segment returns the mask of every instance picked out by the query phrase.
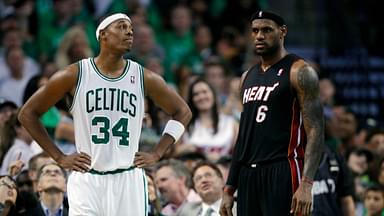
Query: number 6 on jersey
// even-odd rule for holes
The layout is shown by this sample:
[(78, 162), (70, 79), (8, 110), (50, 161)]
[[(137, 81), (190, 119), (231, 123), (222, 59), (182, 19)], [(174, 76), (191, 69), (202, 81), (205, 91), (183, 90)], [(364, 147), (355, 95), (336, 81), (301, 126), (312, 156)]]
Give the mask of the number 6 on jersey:
[(263, 105), (259, 107), (257, 113), (256, 118), (256, 122), (260, 123), (264, 121), (266, 117), (266, 112), (268, 111), (268, 107), (265, 105)]

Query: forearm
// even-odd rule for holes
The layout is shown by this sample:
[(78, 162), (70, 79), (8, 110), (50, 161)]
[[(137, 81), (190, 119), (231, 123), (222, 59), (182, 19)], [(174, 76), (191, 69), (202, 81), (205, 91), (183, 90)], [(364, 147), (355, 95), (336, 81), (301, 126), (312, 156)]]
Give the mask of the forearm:
[(226, 184), (226, 186), (228, 186), (232, 187), (232, 189), (236, 190), (238, 186), (239, 170), (240, 172), (241, 166), (238, 162), (234, 160), (234, 158), (233, 157), (230, 168), (228, 175), (228, 178)]
[[(178, 138), (175, 138), (173, 134), (177, 134), (181, 135), (183, 133), (176, 132), (177, 131), (184, 131), (185, 128), (188, 124), (191, 118), (191, 113), (187, 106), (182, 108), (181, 108), (172, 115), (173, 123), (176, 121), (179, 126), (175, 128), (173, 127), (169, 127), (173, 129), (170, 129), (172, 130), (167, 132), (169, 121), (163, 133), (163, 135), (158, 144), (155, 148), (155, 153), (161, 158), (169, 148), (171, 145), (178, 141)], [(172, 132), (170, 132), (174, 130), (175, 130), (176, 133)], [(179, 124), (181, 123), (182, 125)]]
[(322, 153), (323, 153), (324, 143), (324, 137), (322, 127), (322, 121), (318, 124), (317, 129), (313, 128), (308, 135), (307, 145), (306, 147), (304, 161), (303, 176), (307, 177), (312, 180), (314, 177), (318, 168)]
[(185, 126), (183, 127), (187, 127), (192, 117), (192, 114), (189, 108), (187, 107), (183, 107), (179, 109), (172, 115), (172, 119), (180, 122)]
[(58, 161), (63, 155), (63, 154), (51, 139), (46, 130), (42, 124), (39, 119), (40, 115), (31, 111), (23, 109), (20, 112), (18, 117), (23, 126), (24, 126), (33, 138), (55, 161)]

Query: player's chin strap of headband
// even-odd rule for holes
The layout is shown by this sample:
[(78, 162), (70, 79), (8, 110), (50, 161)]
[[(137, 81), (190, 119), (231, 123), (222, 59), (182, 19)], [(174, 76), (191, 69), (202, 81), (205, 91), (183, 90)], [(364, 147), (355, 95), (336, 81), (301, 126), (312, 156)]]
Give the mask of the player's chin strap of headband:
[(104, 29), (108, 26), (115, 21), (119, 19), (125, 19), (129, 21), (131, 24), (131, 19), (125, 14), (121, 13), (118, 13), (111, 15), (105, 18), (98, 26), (96, 32), (96, 37), (98, 41), (99, 39), (99, 37), (100, 31)]
[(175, 120), (169, 120), (166, 125), (162, 134), (162, 135), (167, 134), (171, 136), (175, 139), (175, 143), (179, 140), (183, 133), (184, 133), (185, 129), (184, 125), (180, 122)]

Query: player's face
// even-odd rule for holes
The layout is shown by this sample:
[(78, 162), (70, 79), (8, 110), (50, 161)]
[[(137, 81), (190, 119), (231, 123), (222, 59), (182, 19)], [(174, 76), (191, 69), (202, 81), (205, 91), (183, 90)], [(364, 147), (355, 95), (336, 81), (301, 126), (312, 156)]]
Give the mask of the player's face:
[(252, 32), (251, 34), (256, 54), (262, 56), (269, 56), (275, 54), (282, 45), (282, 40), (286, 33), (286, 26), (279, 27), (274, 21), (267, 19), (257, 19), (252, 22)]
[(106, 41), (109, 46), (109, 47), (118, 49), (118, 50), (122, 49), (124, 51), (130, 51), (133, 43), (133, 28), (131, 24), (128, 20), (122, 19), (121, 19), (114, 22), (109, 26), (105, 29), (105, 34)]
[(214, 95), (212, 91), (209, 86), (205, 83), (203, 82), (198, 82), (200, 83), (195, 84), (192, 91), (193, 96), (192, 99), (194, 104), (198, 110), (203, 111), (207, 111), (211, 109), (214, 104)]
[(219, 177), (215, 171), (215, 170), (208, 166), (202, 166), (196, 170), (193, 179), (196, 191), (197, 191), (200, 196), (208, 198), (209, 196), (215, 198), (220, 197), (221, 195), (221, 191), (224, 185), (224, 180)]

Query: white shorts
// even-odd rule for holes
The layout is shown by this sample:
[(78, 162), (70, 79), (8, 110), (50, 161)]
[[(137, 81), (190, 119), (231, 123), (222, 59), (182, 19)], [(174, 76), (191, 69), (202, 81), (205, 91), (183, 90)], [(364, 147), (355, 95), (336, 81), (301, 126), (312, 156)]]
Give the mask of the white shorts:
[(69, 206), (69, 216), (146, 216), (148, 211), (147, 181), (143, 169), (135, 168), (135, 169), (114, 174), (101, 175), (88, 173), (72, 172), (69, 177), (67, 187)]

